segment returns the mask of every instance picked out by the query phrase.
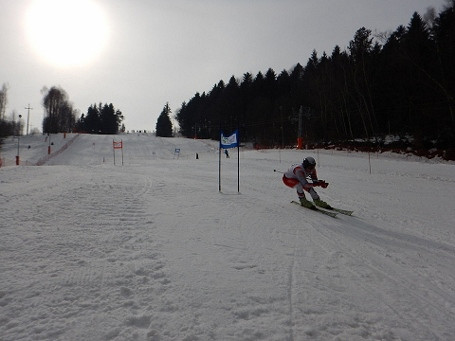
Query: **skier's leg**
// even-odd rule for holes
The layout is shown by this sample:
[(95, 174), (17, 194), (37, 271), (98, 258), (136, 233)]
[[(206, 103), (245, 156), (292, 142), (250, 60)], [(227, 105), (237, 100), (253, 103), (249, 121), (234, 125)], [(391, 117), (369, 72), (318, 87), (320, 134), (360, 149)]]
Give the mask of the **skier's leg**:
[(302, 206), (309, 208), (314, 208), (314, 207), (313, 203), (307, 200), (305, 196), (303, 187), (299, 182), (299, 184), (295, 186), (299, 200)]
[(305, 199), (305, 196), (303, 186), (299, 183), (293, 187), (296, 189), (298, 198), (301, 199), (301, 198)]
[(308, 191), (311, 196), (313, 200), (320, 200), (320, 198), (318, 194), (314, 189), (315, 188), (310, 188), (310, 190)]
[(331, 206), (325, 202), (321, 200), (317, 192), (312, 188), (311, 188), (309, 192), (316, 206), (323, 207), (321, 208), (331, 209)]

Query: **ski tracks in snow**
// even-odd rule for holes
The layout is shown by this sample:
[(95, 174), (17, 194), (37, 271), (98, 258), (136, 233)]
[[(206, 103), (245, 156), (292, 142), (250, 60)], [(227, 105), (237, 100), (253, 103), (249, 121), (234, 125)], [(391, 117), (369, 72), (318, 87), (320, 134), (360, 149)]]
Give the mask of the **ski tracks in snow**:
[[(336, 222), (312, 222), (312, 241), (320, 247), (327, 255), (326, 266), (332, 276), (324, 280), (324, 286), (328, 286), (328, 296), (339, 287), (339, 295), (333, 296), (333, 308), (344, 310), (348, 317), (352, 311), (364, 311), (363, 316), (357, 313), (352, 316), (353, 322), (332, 333), (342, 337), (342, 329), (351, 328), (358, 329), (358, 336), (394, 340), (410, 339), (415, 340), (449, 340), (455, 331), (453, 327), (448, 329), (455, 316), (455, 305), (453, 281), (451, 277), (453, 270), (444, 273), (444, 267), (453, 266), (455, 259), (455, 249), (451, 246), (412, 236), (387, 231), (353, 217), (342, 217)], [(356, 301), (347, 302), (342, 299), (345, 291), (357, 291), (348, 298), (356, 297)], [(350, 288), (343, 286), (345, 280), (352, 284)], [(384, 333), (385, 325), (389, 326), (389, 333)], [(413, 321), (411, 326), (401, 321)], [(327, 328), (319, 326), (318, 333)], [(357, 241), (356, 247), (352, 248), (353, 240)], [(432, 263), (437, 258), (438, 263)]]
[[(9, 278), (8, 282), (0, 281), (2, 290), (0, 299), (3, 318), (0, 329), (3, 340), (23, 339), (57, 339), (72, 329), (71, 340), (131, 339), (154, 332), (148, 329), (152, 319), (151, 306), (167, 288), (169, 281), (166, 269), (166, 261), (158, 251), (159, 246), (153, 236), (154, 216), (148, 209), (148, 200), (155, 185), (148, 176), (133, 174), (115, 175), (118, 182), (104, 181), (113, 172), (123, 172), (122, 168), (106, 170), (102, 166), (75, 170), (68, 169), (48, 175), (54, 180), (40, 179), (54, 184), (39, 191), (31, 191), (26, 187), (16, 196), (11, 196), (5, 208), (7, 215), (3, 217), (2, 278)], [(20, 212), (22, 224), (18, 227), (11, 223), (18, 218), (9, 215), (19, 214), (14, 210), (15, 200), (28, 200), (30, 210)], [(78, 326), (71, 326), (72, 319), (78, 319)], [(91, 181), (87, 182), (87, 176), (85, 172), (90, 172)], [(32, 167), (20, 171), (33, 171)], [(144, 302), (140, 297), (148, 297)], [(25, 320), (23, 316), (33, 316)], [(21, 297), (14, 300), (8, 297)], [(16, 294), (23, 291), (24, 295)]]

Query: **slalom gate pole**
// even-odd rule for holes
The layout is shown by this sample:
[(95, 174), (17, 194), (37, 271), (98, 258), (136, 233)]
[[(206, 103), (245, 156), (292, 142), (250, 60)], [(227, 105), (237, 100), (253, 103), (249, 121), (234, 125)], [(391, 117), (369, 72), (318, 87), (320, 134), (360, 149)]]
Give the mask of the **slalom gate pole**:
[(239, 187), (240, 189), (240, 155), (239, 151), (240, 149), (239, 132), (238, 134), (237, 146), (238, 156), (238, 162), (237, 160), (238, 166), (238, 193), (240, 192)]
[(219, 192), (221, 192), (221, 131), (220, 129), (220, 134), (219, 151), (219, 173), (218, 171), (219, 179)]
[(114, 167), (116, 163), (115, 160), (115, 141), (113, 138), (113, 153)]

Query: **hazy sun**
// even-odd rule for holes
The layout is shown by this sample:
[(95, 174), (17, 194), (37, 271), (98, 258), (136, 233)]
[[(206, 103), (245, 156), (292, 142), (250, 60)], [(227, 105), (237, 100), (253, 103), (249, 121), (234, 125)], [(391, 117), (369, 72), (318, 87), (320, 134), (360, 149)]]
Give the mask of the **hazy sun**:
[(107, 44), (109, 30), (106, 16), (103, 10), (92, 0), (34, 0), (28, 9), (26, 15), (26, 29), (28, 40), (36, 52), (47, 61), (57, 66), (74, 66), (87, 64), (96, 58)]

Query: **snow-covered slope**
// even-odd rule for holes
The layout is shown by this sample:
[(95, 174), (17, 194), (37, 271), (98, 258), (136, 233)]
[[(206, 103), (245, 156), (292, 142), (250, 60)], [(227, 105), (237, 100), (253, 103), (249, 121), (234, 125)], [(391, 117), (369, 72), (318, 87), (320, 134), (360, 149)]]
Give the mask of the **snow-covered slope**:
[[(216, 142), (176, 138), (165, 139), (146, 135), (129, 134), (114, 137), (124, 142), (122, 167), (120, 150), (116, 151), (114, 165), (113, 136), (75, 135), (53, 137), (56, 154), (48, 157), (45, 136), (21, 138), (21, 167), (8, 162), (0, 171), (0, 340), (365, 340), (453, 340), (455, 333), (455, 169), (453, 164), (400, 159), (379, 155), (371, 155), (371, 175), (368, 155), (328, 151), (269, 150), (265, 151), (241, 150), (240, 155), (240, 193), (237, 192), (237, 151), (231, 150), (231, 158), (222, 158), (222, 192), (218, 192), (218, 152)], [(317, 160), (319, 177), (331, 183), (328, 188), (318, 190), (322, 198), (335, 206), (356, 210), (353, 217), (339, 215), (335, 219), (290, 204), (296, 193), (282, 184), (280, 171), (312, 154)], [(4, 160), (14, 160), (17, 150), (17, 140), (8, 139), (0, 152)], [(41, 161), (42, 166), (23, 166)]]

